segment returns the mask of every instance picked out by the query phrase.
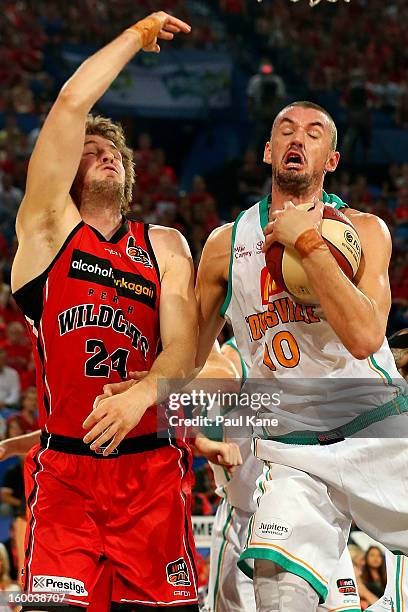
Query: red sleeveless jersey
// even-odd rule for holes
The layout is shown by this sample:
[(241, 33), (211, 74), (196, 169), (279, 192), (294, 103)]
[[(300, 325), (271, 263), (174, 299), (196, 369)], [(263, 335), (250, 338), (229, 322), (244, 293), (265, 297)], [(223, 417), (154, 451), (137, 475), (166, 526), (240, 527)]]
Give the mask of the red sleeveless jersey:
[[(108, 241), (95, 229), (83, 222), (79, 223), (70, 234), (48, 269), (16, 292), (14, 296), (25, 316), (33, 345), (36, 367), (40, 428), (51, 433), (78, 438), (84, 437), (83, 421), (91, 412), (95, 398), (103, 392), (103, 384), (125, 380), (129, 371), (149, 370), (157, 354), (160, 340), (159, 321), (160, 277), (156, 259), (148, 235), (148, 224), (125, 220), (113, 237)], [(129, 433), (128, 437), (156, 431), (156, 409), (152, 406), (147, 411), (138, 426)]]

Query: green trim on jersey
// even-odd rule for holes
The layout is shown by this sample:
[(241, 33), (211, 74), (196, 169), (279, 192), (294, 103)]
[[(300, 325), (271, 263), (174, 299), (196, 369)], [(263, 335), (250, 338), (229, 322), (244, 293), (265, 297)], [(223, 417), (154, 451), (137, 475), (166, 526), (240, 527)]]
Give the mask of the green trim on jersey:
[(349, 208), (350, 207), (335, 194), (327, 194), (323, 189), (322, 196), (322, 200), (324, 204), (334, 204), (334, 208), (337, 209), (345, 208)]
[(339, 441), (355, 434), (375, 423), (380, 422), (390, 416), (396, 416), (408, 412), (408, 396), (404, 395), (400, 395), (387, 403), (358, 416), (348, 423), (332, 430), (319, 432), (307, 430), (303, 431), (296, 431), (280, 436), (267, 438), (271, 440), (288, 444), (303, 445), (315, 445)]
[[(249, 579), (253, 580), (253, 568), (247, 563), (245, 559), (241, 559), (239, 562), (239, 568)], [(361, 610), (357, 611), (361, 612)]]
[[(269, 206), (271, 202), (271, 196), (267, 196), (259, 202), (259, 207), (260, 223), (263, 230), (269, 220), (269, 216), (268, 212)], [(335, 209), (348, 208), (348, 205), (344, 202), (335, 194), (327, 194), (324, 190), (322, 193), (322, 200), (324, 204), (332, 204)]]
[(283, 554), (277, 551), (258, 547), (250, 547), (241, 554), (238, 563), (238, 567), (248, 575), (245, 570), (249, 566), (244, 567), (244, 559), (262, 559), (272, 561), (284, 569), (306, 580), (319, 595), (319, 603), (324, 603), (328, 594), (328, 589), (314, 574), (298, 563), (288, 558)]
[(262, 199), (259, 203), (259, 215), (261, 228), (264, 229), (269, 220), (269, 216), (268, 211), (271, 198), (270, 196), (266, 196), (266, 197)]
[(402, 612), (401, 599), (404, 596), (401, 592), (400, 584), (401, 576), (401, 563), (402, 559), (401, 556), (398, 556), (397, 559), (395, 579), (396, 581), (395, 585), (396, 599), (395, 603), (396, 607), (395, 612)]
[(234, 223), (232, 231), (231, 244), (230, 261), (229, 266), (228, 281), (228, 285), (227, 294), (223, 304), (222, 305), (220, 311), (220, 316), (224, 317), (232, 297), (232, 271), (234, 251), (235, 235), (236, 237), (237, 226), (240, 219), (246, 211), (244, 209), (238, 216)]
[(388, 372), (384, 369), (378, 365), (374, 357), (374, 355), (369, 356), (369, 360), (373, 366), (383, 374), (387, 380), (388, 383), (391, 384), (393, 383), (392, 379)]
[(240, 359), (242, 370), (242, 380), (243, 384), (246, 381), (247, 377), (247, 368), (245, 363), (240, 352), (236, 343), (235, 336), (234, 336), (227, 341), (224, 343), (226, 344), (233, 348), (238, 354)]

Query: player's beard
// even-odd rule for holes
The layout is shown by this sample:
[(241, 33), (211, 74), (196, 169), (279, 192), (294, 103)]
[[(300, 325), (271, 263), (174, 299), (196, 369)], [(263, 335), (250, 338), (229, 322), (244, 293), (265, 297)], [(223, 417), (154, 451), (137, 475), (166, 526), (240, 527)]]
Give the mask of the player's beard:
[(116, 210), (121, 210), (125, 202), (125, 188), (124, 183), (120, 183), (111, 178), (107, 178), (102, 180), (91, 180), (88, 184), (84, 185), (81, 196), (81, 208), (96, 208), (100, 209), (102, 206)]
[(273, 167), (272, 172), (272, 180), (274, 184), (279, 190), (281, 192), (290, 196), (299, 197), (310, 192), (314, 186), (318, 186), (321, 181), (321, 173), (318, 172), (310, 173), (301, 172), (293, 170), (284, 170)]

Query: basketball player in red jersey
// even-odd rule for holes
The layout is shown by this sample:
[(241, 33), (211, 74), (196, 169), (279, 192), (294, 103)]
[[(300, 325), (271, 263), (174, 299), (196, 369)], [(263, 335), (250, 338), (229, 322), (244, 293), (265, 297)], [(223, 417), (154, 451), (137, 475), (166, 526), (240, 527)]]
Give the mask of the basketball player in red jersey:
[[(12, 271), (12, 290), (27, 320), (35, 352), (42, 442), (30, 451), (26, 464), (26, 490), (29, 513), (23, 588), (32, 595), (24, 610), (52, 610), (52, 602), (39, 595), (63, 592), (66, 608), (107, 610), (111, 597), (118, 609), (143, 610), (154, 608), (197, 611), (197, 587), (189, 512), (190, 501), (189, 448), (166, 430), (164, 422), (158, 437), (154, 405), (158, 402), (157, 379), (180, 379), (192, 373), (196, 350), (197, 318), (193, 287), (193, 267), (188, 246), (178, 231), (124, 220), (122, 214), (130, 200), (134, 177), (131, 152), (126, 146), (122, 130), (107, 119), (87, 117), (91, 109), (125, 65), (140, 50), (159, 52), (158, 39), (171, 40), (176, 33), (189, 33), (189, 25), (160, 11), (134, 25), (82, 64), (61, 91), (42, 128), (29, 164), (26, 193), (17, 216), (16, 226), (19, 245)], [(148, 376), (120, 396), (105, 397), (93, 410), (93, 403), (105, 383), (124, 380), (130, 370), (149, 370)], [(111, 567), (111, 591), (104, 601), (93, 602), (93, 591), (105, 567)]]

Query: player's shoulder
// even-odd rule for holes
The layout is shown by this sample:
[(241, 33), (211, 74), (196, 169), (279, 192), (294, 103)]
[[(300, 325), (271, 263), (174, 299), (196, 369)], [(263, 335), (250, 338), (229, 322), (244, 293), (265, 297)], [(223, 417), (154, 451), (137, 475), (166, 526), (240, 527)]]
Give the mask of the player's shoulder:
[(370, 234), (372, 240), (384, 238), (382, 239), (390, 243), (391, 237), (390, 232), (386, 223), (379, 217), (373, 214), (350, 208), (340, 210), (352, 223), (355, 227), (358, 233)]
[(232, 221), (231, 223), (227, 223), (214, 229), (210, 234), (207, 240), (206, 244), (210, 246), (223, 246), (228, 245), (230, 248), (231, 242), (232, 232), (234, 223)]
[(149, 225), (149, 236), (155, 248), (156, 244), (159, 248), (169, 250), (181, 254), (186, 254), (190, 255), (190, 251), (187, 240), (180, 231), (174, 228), (157, 225)]

